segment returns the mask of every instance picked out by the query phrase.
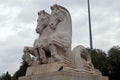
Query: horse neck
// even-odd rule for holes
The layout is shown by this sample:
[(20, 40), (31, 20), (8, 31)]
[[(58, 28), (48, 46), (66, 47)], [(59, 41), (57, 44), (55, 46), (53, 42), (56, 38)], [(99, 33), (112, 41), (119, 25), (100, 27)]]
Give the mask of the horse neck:
[(61, 6), (60, 6), (62, 10), (65, 14), (64, 16), (65, 20), (65, 24), (68, 25), (65, 27), (68, 27), (67, 30), (68, 28), (72, 37), (72, 25), (71, 16), (68, 10), (65, 8)]
[[(72, 30), (71, 17), (68, 15), (64, 17), (64, 21), (62, 22), (64, 27), (66, 27), (66, 31), (67, 29), (69, 33), (72, 37)], [(64, 26), (64, 24), (65, 24), (65, 25)]]

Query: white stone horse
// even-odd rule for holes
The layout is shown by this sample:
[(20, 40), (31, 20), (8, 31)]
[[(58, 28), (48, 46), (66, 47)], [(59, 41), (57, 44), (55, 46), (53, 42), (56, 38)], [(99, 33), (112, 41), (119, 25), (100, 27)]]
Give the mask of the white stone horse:
[(77, 70), (82, 69), (93, 69), (93, 66), (91, 60), (90, 55), (85, 47), (84, 47), (80, 45), (74, 48), (72, 52), (71, 50), (71, 46), (72, 34), (72, 29), (71, 18), (70, 14), (67, 9), (66, 9), (63, 7), (59, 5), (56, 4), (51, 7), (52, 12), (50, 17), (49, 26), (49, 28), (50, 26), (52, 30), (53, 28), (54, 32), (50, 35), (50, 37), (48, 41), (50, 46), (51, 56), (53, 56), (53, 58), (57, 61), (66, 61), (67, 58), (68, 62), (72, 63), (73, 66), (71, 66), (77, 69)]
[(74, 48), (72, 52), (71, 50), (72, 32), (72, 28), (70, 12), (69, 14), (68, 10), (63, 7), (59, 5), (56, 4), (51, 7), (52, 12), (51, 15), (50, 15), (44, 11), (42, 11), (38, 12), (37, 26), (36, 31), (39, 35), (39, 36), (35, 41), (33, 47), (25, 47), (24, 50), (25, 54), (27, 58), (26, 59), (27, 62), (32, 63), (31, 61), (30, 54), (31, 54), (36, 57), (37, 57), (37, 60), (40, 61), (40, 65), (42, 63), (48, 63), (48, 58), (51, 57), (56, 61), (70, 61), (75, 69), (80, 70), (80, 68), (82, 69), (87, 68), (92, 69), (93, 67), (92, 63), (91, 62), (90, 55), (85, 47), (84, 47), (80, 45)]
[(38, 64), (45, 63), (49, 62), (48, 61), (47, 59), (49, 58), (46, 58), (50, 56), (50, 54), (46, 54), (45, 50), (46, 51), (47, 51), (48, 43), (47, 45), (48, 41), (48, 38), (52, 31), (52, 28), (51, 30), (48, 26), (47, 28), (50, 19), (50, 15), (46, 12), (43, 10), (39, 12), (38, 13), (37, 26), (36, 31), (39, 35), (39, 36), (34, 42), (33, 47), (24, 47), (24, 51), (25, 55), (24, 53), (25, 57), (25, 61), (27, 61), (31, 66), (32, 64), (30, 54), (36, 57), (39, 62)]
[(88, 51), (84, 46), (80, 45), (77, 46), (73, 49), (71, 53), (70, 58), (73, 64), (73, 68), (74, 66), (75, 70), (79, 71), (82, 70), (89, 70), (93, 71), (94, 69), (93, 65), (91, 61), (90, 53)]
[(70, 55), (67, 53), (71, 52), (71, 47), (72, 33), (72, 29), (71, 18), (70, 14), (67, 9), (66, 9), (63, 7), (59, 5), (56, 4), (51, 7), (52, 12), (50, 17), (49, 26), (53, 31), (54, 29), (54, 31), (50, 36), (48, 41), (49, 43), (49, 47), (51, 52), (51, 56), (56, 60), (54, 61), (60, 61), (64, 60), (64, 58), (68, 55)]

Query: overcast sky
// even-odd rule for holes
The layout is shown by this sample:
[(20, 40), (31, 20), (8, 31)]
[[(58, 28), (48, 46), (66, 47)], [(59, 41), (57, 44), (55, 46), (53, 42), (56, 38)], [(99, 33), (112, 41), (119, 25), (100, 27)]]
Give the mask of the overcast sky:
[[(0, 74), (4, 73), (8, 70), (10, 74), (12, 74), (16, 71), (17, 71), (21, 63), (22, 59), (21, 60), (23, 53), (23, 47), (26, 46), (32, 46), (34, 41), (37, 37), (38, 36), (35, 32), (35, 30), (37, 23), (36, 21), (37, 17), (37, 12), (43, 9), (50, 13), (50, 6), (56, 3), (63, 6), (68, 9), (71, 15), (72, 19), (73, 36), (72, 47), (74, 47), (80, 44), (86, 47), (89, 47), (89, 32), (88, 27), (87, 0), (0, 0)], [(90, 0), (91, 8), (92, 29), (93, 33), (93, 47), (96, 48), (106, 51), (114, 45), (119, 45), (120, 43), (120, 0)]]

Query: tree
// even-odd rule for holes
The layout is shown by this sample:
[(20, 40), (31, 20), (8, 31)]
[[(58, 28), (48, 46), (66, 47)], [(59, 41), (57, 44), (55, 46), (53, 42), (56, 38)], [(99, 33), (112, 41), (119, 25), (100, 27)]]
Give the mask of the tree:
[(107, 68), (109, 64), (107, 58), (107, 56), (105, 52), (99, 49), (95, 49), (91, 50), (89, 48), (89, 51), (91, 55), (91, 59), (93, 64), (95, 68), (100, 70), (104, 76), (108, 76), (108, 68)]
[(120, 80), (120, 47), (118, 46), (113, 46), (108, 52), (108, 57), (109, 55), (108, 60), (110, 64), (109, 68), (108, 66), (109, 72), (110, 80)]
[(11, 80), (11, 76), (7, 71), (5, 75), (4, 73), (1, 77), (0, 75), (0, 80)]
[(25, 76), (25, 75), (28, 65), (26, 61), (25, 62), (23, 58), (22, 64), (19, 69), (20, 70), (16, 71), (14, 75), (13, 75), (11, 80), (19, 80), (17, 79), (21, 76)]

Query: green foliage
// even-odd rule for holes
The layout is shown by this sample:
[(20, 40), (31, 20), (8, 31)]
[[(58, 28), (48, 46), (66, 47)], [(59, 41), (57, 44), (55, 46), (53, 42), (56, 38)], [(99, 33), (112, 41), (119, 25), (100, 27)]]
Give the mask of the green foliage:
[(7, 71), (6, 74), (4, 74), (0, 76), (0, 80), (11, 80), (11, 76)]
[(27, 62), (23, 61), (23, 62), (18, 71), (16, 72), (15, 73), (12, 77), (11, 80), (19, 80), (17, 79), (21, 76), (25, 76), (26, 70), (28, 66)]
[(28, 66), (27, 62), (25, 62), (23, 58), (21, 59), (23, 59), (22, 64), (19, 69), (19, 70), (15, 72), (15, 73), (11, 78), (11, 76), (7, 71), (7, 73), (0, 76), (0, 80), (19, 80), (17, 79), (21, 76), (25, 76), (26, 71)]
[(99, 49), (92, 49), (94, 50), (90, 50), (91, 58), (93, 64), (95, 68), (100, 70), (101, 71), (103, 75), (107, 76), (108, 75), (108, 71), (107, 66), (108, 68), (108, 63), (107, 56), (105, 52)]
[(115, 46), (111, 48), (108, 52), (108, 57), (109, 55), (108, 60), (110, 64), (110, 66), (108, 67), (110, 75), (111, 80), (120, 80), (120, 47), (119, 46)]
[[(118, 46), (113, 46), (112, 49), (111, 47), (109, 51), (108, 49), (108, 53), (106, 53), (103, 51), (99, 49), (95, 49), (91, 50), (89, 48), (89, 51), (91, 55), (91, 59), (94, 66), (96, 68), (100, 70), (104, 76), (109, 76), (109, 80), (120, 80), (120, 47)], [(106, 55), (107, 54), (109, 55)]]

